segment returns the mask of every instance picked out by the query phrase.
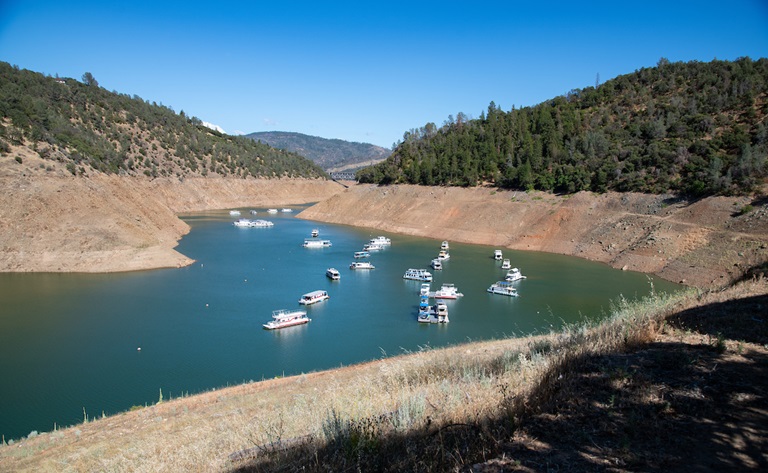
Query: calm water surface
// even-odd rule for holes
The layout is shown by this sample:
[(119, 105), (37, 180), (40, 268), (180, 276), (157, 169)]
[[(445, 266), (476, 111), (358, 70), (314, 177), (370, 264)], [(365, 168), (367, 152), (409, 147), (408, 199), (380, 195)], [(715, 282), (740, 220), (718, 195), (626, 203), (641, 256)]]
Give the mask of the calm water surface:
[[(227, 210), (183, 215), (193, 230), (181, 240), (178, 251), (198, 261), (187, 268), (100, 275), (78, 274), (0, 274), (0, 433), (8, 439), (81, 422), (84, 408), (89, 417), (123, 411), (133, 406), (158, 402), (161, 389), (165, 399), (248, 381), (336, 367), (415, 350), (470, 341), (541, 332), (566, 323), (603, 316), (619, 294), (632, 299), (651, 291), (674, 291), (679, 286), (641, 274), (621, 271), (575, 258), (539, 253), (503, 251), (528, 278), (518, 283), (519, 298), (487, 294), (486, 288), (506, 274), (492, 258), (493, 247), (453, 243), (443, 271), (434, 271), (433, 290), (443, 282), (454, 283), (466, 297), (448, 302), (450, 321), (446, 326), (416, 323), (419, 282), (401, 279), (407, 268), (425, 268), (438, 253), (440, 241), (390, 234), (393, 246), (369, 258), (377, 268), (371, 271), (348, 270), (354, 251), (381, 232), (300, 220), (287, 212), (269, 216), (260, 208), (258, 217), (275, 221), (273, 228), (236, 228)], [(297, 308), (300, 295), (318, 289), (328, 290), (331, 300), (309, 307), (310, 324), (274, 331), (261, 329), (276, 308)], [(300, 245), (314, 227), (320, 229), (320, 238), (332, 240), (331, 248), (305, 249)], [(329, 266), (341, 271), (341, 281), (331, 281), (323, 275)]]

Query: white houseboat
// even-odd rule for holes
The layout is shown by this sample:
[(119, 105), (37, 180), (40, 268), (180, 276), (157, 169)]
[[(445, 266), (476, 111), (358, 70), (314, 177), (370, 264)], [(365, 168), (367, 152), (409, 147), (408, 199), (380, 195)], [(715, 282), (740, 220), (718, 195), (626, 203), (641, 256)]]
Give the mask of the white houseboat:
[(433, 270), (441, 270), (443, 269), (442, 262), (440, 259), (436, 258), (431, 261), (430, 266), (431, 266)]
[(449, 242), (447, 241), (443, 241), (441, 244), (441, 250), (449, 250)]
[(309, 305), (324, 301), (330, 298), (326, 291), (322, 290), (317, 290), (312, 292), (302, 295), (298, 302), (303, 305)]
[(454, 284), (447, 283), (443, 283), (440, 289), (436, 291), (433, 296), (436, 299), (456, 299), (464, 295), (458, 291)]
[(403, 277), (405, 279), (423, 281), (432, 282), (432, 274), (425, 269), (413, 269), (411, 268), (406, 271)]
[(496, 249), (498, 250), (494, 250), (494, 259), (500, 261), (503, 259), (502, 252), (503, 251)]
[(509, 259), (503, 259), (502, 266), (501, 264), (501, 269), (505, 270), (509, 270), (511, 267), (511, 263)]
[(377, 236), (369, 241), (369, 243), (374, 244), (376, 244), (380, 246), (390, 246), (392, 241), (388, 238), (383, 236)]
[(293, 212), (293, 210), (289, 208), (285, 208), (281, 209), (281, 212), (285, 213), (289, 213)]
[(527, 278), (525, 277), (527, 276), (522, 275), (519, 269), (517, 268), (512, 268), (507, 274), (505, 278), (506, 282), (512, 282)]
[(273, 320), (263, 324), (263, 327), (268, 330), (283, 328), (307, 323), (311, 320), (307, 316), (306, 311), (300, 310), (292, 310), (283, 309), (279, 310), (274, 310), (272, 316)]
[(509, 282), (505, 281), (498, 281), (490, 286), (486, 291), (493, 294), (505, 295), (506, 296), (517, 297), (518, 295), (516, 288)]
[(311, 231), (311, 235), (314, 239), (315, 238), (319, 236), (319, 230), (317, 229), (312, 229)]
[(450, 255), (448, 251), (446, 250), (440, 250), (437, 259), (444, 261), (450, 259)]
[(230, 210), (229, 213), (229, 215), (233, 216), (237, 216), (241, 215), (241, 212), (237, 210)]
[(360, 261), (362, 262), (354, 262), (350, 264), (349, 268), (354, 270), (367, 269), (375, 269), (375, 265), (374, 267), (370, 262), (364, 261)]
[(305, 239), (303, 245), (306, 248), (320, 248), (333, 246), (330, 240), (307, 239)]
[(338, 270), (334, 268), (328, 268), (326, 271), (326, 275), (329, 279), (334, 280), (340, 280), (340, 274)]
[(359, 259), (364, 258), (368, 258), (370, 255), (371, 254), (367, 251), (358, 251), (354, 253), (354, 258)]
[(271, 208), (266, 211), (270, 214), (274, 214), (278, 213), (278, 210), (276, 209)]

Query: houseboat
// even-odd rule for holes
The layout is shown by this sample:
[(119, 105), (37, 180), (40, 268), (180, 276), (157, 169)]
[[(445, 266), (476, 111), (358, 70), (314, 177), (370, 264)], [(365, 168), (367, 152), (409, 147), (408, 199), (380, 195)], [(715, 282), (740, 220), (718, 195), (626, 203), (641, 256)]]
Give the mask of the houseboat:
[(354, 253), (354, 258), (359, 259), (364, 258), (368, 258), (370, 255), (371, 254), (367, 251), (358, 251)]
[(311, 231), (311, 235), (314, 239), (315, 238), (319, 236), (319, 230), (317, 229), (312, 229)]
[(433, 296), (436, 299), (456, 299), (464, 295), (458, 291), (454, 284), (447, 283), (443, 283), (440, 289), (436, 291)]
[(375, 269), (375, 267), (371, 263), (366, 261), (361, 261), (363, 262), (354, 262), (350, 264), (349, 268), (354, 270), (365, 269)]
[(431, 261), (430, 266), (431, 266), (433, 270), (441, 270), (443, 269), (441, 260), (437, 258), (436, 258)]
[(237, 216), (241, 215), (241, 212), (237, 210), (230, 210), (229, 213), (229, 215), (233, 216)]
[(442, 241), (440, 249), (443, 250), (449, 250), (449, 242), (447, 241)]
[(512, 282), (527, 278), (525, 277), (527, 276), (522, 275), (519, 269), (517, 268), (513, 268), (508, 271), (508, 272), (505, 278), (506, 282)]
[(390, 246), (392, 241), (388, 238), (383, 236), (377, 236), (369, 241), (369, 243), (374, 244), (381, 246)]
[(413, 269), (411, 268), (406, 271), (403, 277), (405, 279), (423, 281), (432, 282), (432, 274), (425, 269)]
[(431, 307), (428, 311), (420, 311), (418, 318), (419, 323), (449, 323), (448, 314), (448, 309), (446, 304), (442, 302), (438, 302), (435, 306)]
[(502, 266), (501, 264), (501, 269), (505, 270), (509, 270), (511, 267), (511, 263), (509, 259), (503, 259)]
[(309, 305), (324, 301), (330, 298), (326, 291), (322, 290), (317, 290), (312, 292), (302, 295), (298, 302), (303, 305)]
[(340, 274), (338, 270), (334, 268), (328, 268), (326, 271), (326, 275), (329, 279), (334, 280), (340, 280)]
[(307, 239), (305, 239), (303, 245), (306, 248), (320, 248), (333, 246), (330, 240)]
[(513, 297), (517, 297), (518, 295), (516, 288), (508, 281), (498, 281), (490, 286), (487, 290), (488, 293), (503, 295)]
[(498, 250), (494, 250), (494, 256), (493, 254), (494, 259), (500, 261), (503, 259), (502, 252), (503, 251), (496, 249)]
[(274, 310), (272, 316), (273, 320), (263, 324), (264, 329), (270, 330), (283, 328), (307, 323), (311, 320), (307, 316), (306, 311), (300, 310), (292, 310), (283, 309), (279, 310)]
[(450, 259), (450, 255), (447, 250), (440, 250), (437, 259), (444, 261)]

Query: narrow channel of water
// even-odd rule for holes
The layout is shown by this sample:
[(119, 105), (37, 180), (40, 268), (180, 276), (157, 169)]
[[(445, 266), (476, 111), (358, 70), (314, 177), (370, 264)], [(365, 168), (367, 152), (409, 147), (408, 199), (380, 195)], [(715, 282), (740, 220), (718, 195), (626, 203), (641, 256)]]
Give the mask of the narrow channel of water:
[[(434, 271), (433, 290), (443, 283), (454, 283), (465, 297), (448, 302), (450, 323), (442, 325), (420, 324), (416, 321), (419, 283), (401, 278), (407, 268), (426, 268), (439, 251), (440, 241), (300, 220), (291, 213), (268, 214), (260, 208), (257, 217), (274, 221), (273, 228), (236, 228), (226, 210), (183, 215), (192, 228), (177, 249), (198, 262), (186, 268), (114, 274), (0, 274), (0, 433), (8, 439), (81, 422), (85, 413), (90, 417), (125, 411), (133, 406), (156, 403), (161, 393), (165, 399), (249, 381), (331, 368), (430, 347), (540, 332), (588, 318), (603, 317), (619, 294), (631, 299), (655, 291), (673, 291), (680, 287), (662, 280), (570, 257), (540, 253), (504, 251), (505, 256), (528, 277), (517, 284), (520, 298), (487, 294), (486, 289), (506, 274), (492, 257), (493, 247), (452, 243), (443, 271)], [(311, 323), (271, 332), (261, 329), (276, 308), (297, 308), (300, 295), (318, 289), (328, 290), (330, 300), (307, 308)], [(371, 256), (374, 271), (350, 271), (353, 253), (372, 237), (382, 234), (392, 239), (392, 247)], [(314, 227), (333, 244), (330, 248), (308, 249), (301, 246)], [(342, 273), (340, 282), (325, 278), (326, 268), (335, 267)]]

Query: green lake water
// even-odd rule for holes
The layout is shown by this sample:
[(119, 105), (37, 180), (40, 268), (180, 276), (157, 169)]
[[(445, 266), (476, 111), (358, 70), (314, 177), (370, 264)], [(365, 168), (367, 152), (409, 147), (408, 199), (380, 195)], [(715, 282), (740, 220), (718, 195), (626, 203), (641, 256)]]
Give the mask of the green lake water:
[[(542, 332), (584, 319), (604, 317), (618, 296), (633, 299), (654, 291), (675, 291), (680, 286), (642, 274), (616, 270), (601, 264), (559, 255), (504, 250), (504, 256), (528, 278), (517, 283), (519, 298), (487, 294), (486, 288), (505, 276), (490, 247), (451, 242), (450, 259), (434, 274), (433, 291), (443, 283), (454, 283), (465, 297), (448, 302), (450, 323), (437, 325), (417, 323), (419, 282), (402, 279), (407, 268), (426, 268), (439, 251), (440, 241), (300, 220), (292, 213), (267, 214), (263, 208), (256, 217), (274, 221), (273, 228), (236, 228), (227, 210), (183, 215), (193, 230), (179, 242), (178, 251), (198, 261), (186, 268), (111, 274), (0, 274), (0, 433), (9, 439), (82, 422), (84, 409), (89, 417), (125, 411), (133, 406), (156, 403), (161, 391), (165, 399), (244, 382), (337, 367), (431, 347)], [(297, 308), (300, 295), (319, 289), (329, 291), (330, 300), (307, 308), (311, 323), (271, 332), (261, 328), (275, 309)], [(355, 251), (377, 234), (391, 238), (393, 246), (370, 257), (376, 269), (367, 272), (348, 269)], [(301, 246), (314, 227), (333, 246), (310, 250)], [(330, 281), (324, 274), (329, 266), (341, 271), (341, 281)]]

